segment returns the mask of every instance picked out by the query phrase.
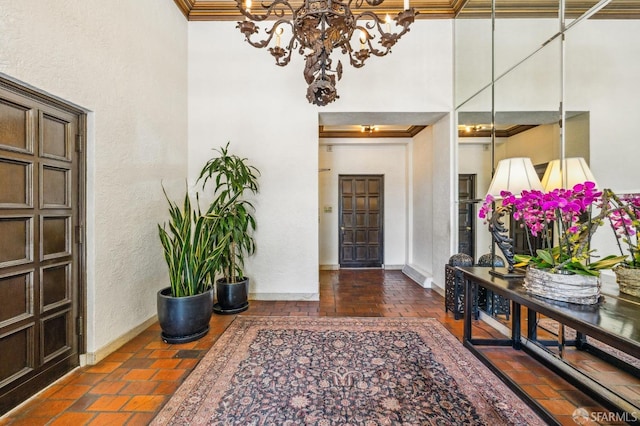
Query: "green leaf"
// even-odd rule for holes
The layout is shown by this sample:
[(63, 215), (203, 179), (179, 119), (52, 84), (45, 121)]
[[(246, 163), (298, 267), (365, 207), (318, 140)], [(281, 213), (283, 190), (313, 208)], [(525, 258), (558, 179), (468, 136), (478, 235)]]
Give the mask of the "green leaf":
[(539, 248), (536, 252), (537, 256), (542, 260), (548, 264), (552, 266), (556, 264), (553, 257), (549, 251), (540, 249)]
[(617, 256), (609, 255), (595, 262), (590, 263), (589, 268), (596, 270), (609, 269), (623, 262), (626, 258), (626, 256)]

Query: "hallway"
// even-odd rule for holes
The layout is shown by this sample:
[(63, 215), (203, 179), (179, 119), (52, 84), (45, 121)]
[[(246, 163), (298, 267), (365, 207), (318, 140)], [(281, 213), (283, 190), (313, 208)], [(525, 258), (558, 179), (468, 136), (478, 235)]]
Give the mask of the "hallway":
[[(160, 329), (156, 323), (96, 365), (83, 367), (75, 370), (0, 420), (1, 425), (145, 425), (151, 420), (236, 316), (212, 315), (210, 333), (199, 341), (180, 345), (165, 344), (160, 339)], [(399, 271), (367, 270), (320, 271), (320, 302), (251, 301), (249, 310), (240, 315), (275, 316), (350, 316), (435, 317), (459, 339), (462, 334), (463, 320), (454, 320), (451, 313), (444, 313), (444, 299), (433, 290), (421, 288)], [(523, 353), (507, 348), (493, 348), (487, 350), (510, 375), (518, 378), (524, 389), (557, 417), (562, 424), (575, 424), (571, 415), (578, 406), (598, 410), (596, 403)], [(495, 335), (495, 331), (481, 323), (473, 329), (479, 337)]]

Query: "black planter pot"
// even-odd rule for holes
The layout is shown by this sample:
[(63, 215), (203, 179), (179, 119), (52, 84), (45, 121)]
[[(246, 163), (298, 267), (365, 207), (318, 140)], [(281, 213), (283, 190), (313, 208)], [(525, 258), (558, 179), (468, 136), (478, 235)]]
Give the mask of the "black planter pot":
[(161, 290), (157, 293), (157, 304), (158, 318), (162, 331), (161, 335), (164, 342), (172, 344), (190, 342), (200, 338), (207, 334), (209, 330), (209, 322), (211, 317), (213, 300), (213, 289), (197, 295), (182, 297), (173, 297), (171, 294), (171, 288), (168, 287)]
[(213, 312), (219, 314), (234, 314), (247, 310), (249, 305), (248, 300), (249, 278), (243, 277), (235, 283), (226, 282), (226, 279), (222, 278), (216, 281), (216, 289), (217, 303), (213, 307)]

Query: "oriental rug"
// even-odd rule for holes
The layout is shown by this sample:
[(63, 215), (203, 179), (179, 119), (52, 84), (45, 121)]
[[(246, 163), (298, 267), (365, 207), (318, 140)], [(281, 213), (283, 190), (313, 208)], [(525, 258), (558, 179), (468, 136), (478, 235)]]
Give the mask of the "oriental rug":
[(523, 402), (435, 319), (383, 318), (319, 318), (238, 316), (230, 325), (153, 421), (153, 425), (480, 425), (529, 425), (544, 424), (527, 405)]

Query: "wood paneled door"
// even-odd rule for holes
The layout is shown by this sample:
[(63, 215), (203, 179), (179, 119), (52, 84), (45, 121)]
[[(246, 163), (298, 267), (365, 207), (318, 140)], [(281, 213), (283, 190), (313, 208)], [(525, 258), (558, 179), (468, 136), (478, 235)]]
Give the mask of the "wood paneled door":
[(0, 415), (78, 365), (79, 331), (76, 326), (80, 310), (78, 285), (80, 241), (75, 236), (82, 237), (82, 231), (79, 227), (79, 152), (82, 139), (79, 135), (79, 116), (37, 99), (0, 85), (0, 359)]
[(475, 220), (476, 216), (475, 211), (475, 198), (476, 174), (459, 174), (458, 197), (459, 201), (458, 214), (459, 218), (458, 223), (459, 230), (458, 235), (458, 253), (465, 253), (475, 259)]
[(340, 267), (381, 267), (383, 263), (383, 254), (384, 250), (383, 239), (383, 194), (384, 180), (382, 175), (339, 175), (339, 259)]

